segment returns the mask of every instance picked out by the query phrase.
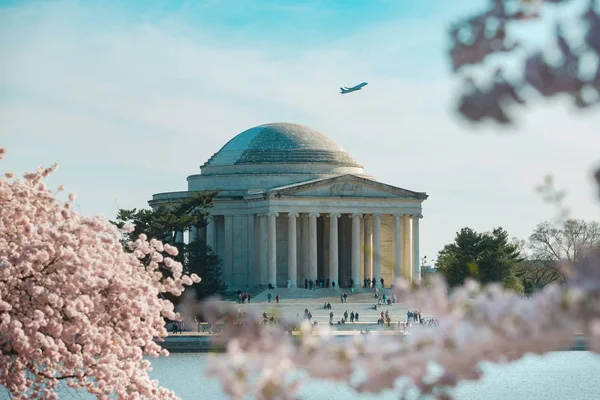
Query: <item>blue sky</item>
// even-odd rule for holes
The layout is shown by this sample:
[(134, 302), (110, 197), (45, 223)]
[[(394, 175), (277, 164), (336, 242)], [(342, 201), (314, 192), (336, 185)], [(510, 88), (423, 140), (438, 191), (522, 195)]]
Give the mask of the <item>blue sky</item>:
[[(465, 225), (481, 231), (502, 225), (512, 236), (527, 237), (535, 225), (554, 216), (532, 189), (550, 172), (568, 193), (567, 200), (577, 218), (593, 219), (599, 216), (589, 172), (597, 162), (600, 145), (598, 108), (581, 114), (560, 100), (548, 102), (537, 99), (519, 117), (519, 125), (510, 131), (487, 125), (474, 129), (453, 113), (456, 82), (448, 71), (446, 28), (459, 17), (476, 12), (487, 0), (422, 1), (394, 0), (366, 1), (206, 1), (0, 1), (0, 145), (10, 151), (1, 168), (19, 173), (57, 161), (61, 166), (50, 182), (57, 186), (62, 183), (77, 194), (81, 212), (114, 217), (117, 208), (144, 207), (152, 193), (186, 189), (185, 178), (237, 133), (263, 123), (280, 121), (302, 123), (324, 132), (365, 165), (366, 172), (386, 183), (428, 193), (421, 229), (422, 254), (431, 259)], [(545, 42), (553, 21), (566, 15), (548, 8), (545, 20), (515, 33), (529, 44)], [(351, 96), (340, 96), (337, 88), (367, 80), (370, 84), (364, 91)]]

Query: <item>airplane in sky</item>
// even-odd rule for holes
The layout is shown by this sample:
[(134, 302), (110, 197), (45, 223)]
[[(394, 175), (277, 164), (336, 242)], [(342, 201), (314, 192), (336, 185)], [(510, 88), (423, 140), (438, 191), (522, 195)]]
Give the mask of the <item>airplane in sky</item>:
[(342, 87), (340, 88), (341, 92), (339, 93), (344, 94), (345, 94), (360, 90), (369, 83), (365, 82), (363, 82), (353, 87)]

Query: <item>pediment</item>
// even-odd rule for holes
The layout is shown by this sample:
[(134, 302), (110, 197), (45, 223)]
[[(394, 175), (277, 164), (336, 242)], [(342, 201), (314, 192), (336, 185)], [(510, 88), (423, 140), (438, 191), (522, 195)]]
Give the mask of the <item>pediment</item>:
[(425, 200), (428, 196), (422, 192), (416, 192), (386, 184), (366, 178), (354, 175), (343, 175), (338, 177), (321, 179), (289, 185), (273, 188), (268, 190), (268, 195), (278, 197), (347, 197), (370, 198), (400, 198)]

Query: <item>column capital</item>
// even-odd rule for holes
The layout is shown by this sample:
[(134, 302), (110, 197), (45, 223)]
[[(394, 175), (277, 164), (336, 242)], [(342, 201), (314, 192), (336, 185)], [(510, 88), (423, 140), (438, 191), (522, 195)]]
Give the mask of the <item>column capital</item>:
[(294, 217), (295, 218), (299, 217), (299, 213), (297, 212), (288, 212), (288, 217), (290, 218)]
[(363, 216), (363, 214), (359, 213), (354, 213), (349, 216), (351, 218), (362, 218)]
[(209, 215), (205, 218), (210, 221), (214, 221), (215, 216), (213, 215)]
[(411, 214), (411, 217), (414, 219), (419, 218), (417, 219), (422, 219), (423, 217), (423, 215), (419, 213), (417, 214)]
[(317, 218), (321, 215), (318, 213), (312, 212), (307, 215), (310, 217), (315, 217)]
[(269, 212), (264, 215), (268, 216), (272, 216), (277, 217), (279, 216), (279, 213), (275, 212)]
[(392, 215), (395, 217), (393, 218), (398, 219), (402, 219), (404, 216), (404, 214), (397, 213)]
[(383, 215), (380, 213), (375, 213), (371, 215), (373, 216), (372, 217), (376, 219), (378, 219)]
[(339, 213), (331, 213), (327, 216), (330, 218), (340, 218), (341, 216), (341, 214)]

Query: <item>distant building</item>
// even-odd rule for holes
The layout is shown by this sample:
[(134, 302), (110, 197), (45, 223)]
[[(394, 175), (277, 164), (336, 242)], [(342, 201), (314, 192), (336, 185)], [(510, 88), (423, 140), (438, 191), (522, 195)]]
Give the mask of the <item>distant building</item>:
[(419, 280), (421, 275), (419, 260), (419, 220), (422, 216), (422, 203), (428, 196), (424, 193), (387, 185), (364, 173), (363, 167), (331, 139), (309, 127), (287, 123), (272, 123), (248, 129), (232, 139), (200, 167), (201, 173), (188, 176), (188, 191), (155, 194), (149, 204), (153, 207), (170, 200), (185, 197), (196, 191), (222, 189), (216, 199), (206, 229), (190, 232), (190, 239), (198, 238), (215, 250), (222, 260), (224, 280), (230, 288), (265, 285), (285, 286), (289, 277), (293, 287), (304, 285), (304, 279), (324, 278), (339, 283), (350, 277), (360, 286), (364, 277), (384, 278), (387, 286), (400, 274), (410, 280)]

